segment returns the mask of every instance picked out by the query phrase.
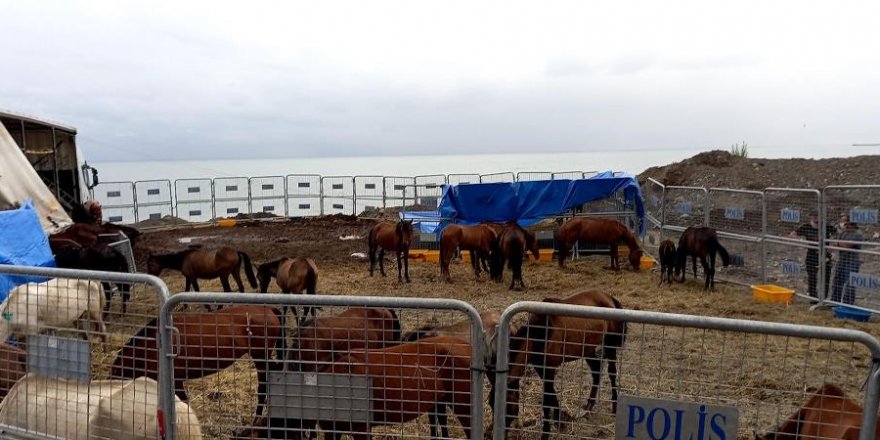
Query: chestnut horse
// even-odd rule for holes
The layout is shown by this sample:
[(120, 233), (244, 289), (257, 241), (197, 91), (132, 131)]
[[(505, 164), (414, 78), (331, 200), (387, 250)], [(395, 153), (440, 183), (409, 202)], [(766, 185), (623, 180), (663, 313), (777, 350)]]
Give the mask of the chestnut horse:
[[(550, 432), (550, 420), (554, 420), (561, 432), (573, 419), (560, 406), (554, 385), (557, 369), (565, 363), (584, 358), (591, 371), (591, 387), (588, 399), (583, 406), (584, 415), (592, 411), (595, 405), (603, 359), (607, 360), (609, 377), (611, 384), (612, 411), (616, 412), (618, 395), (617, 372), (617, 362), (618, 350), (623, 349), (627, 328), (625, 321), (581, 318), (561, 315), (551, 315), (530, 313), (527, 324), (521, 327), (511, 338), (508, 386), (506, 427), (510, 426), (519, 413), (520, 382), (528, 366), (532, 365), (543, 382), (543, 418), (541, 439), (546, 440)], [(602, 292), (585, 291), (563, 299), (545, 298), (543, 302), (623, 309), (621, 303), (615, 298)]]
[(493, 244), (493, 248), (491, 253), (490, 272), (492, 279), (500, 283), (503, 277), (504, 264), (506, 260), (512, 272), (511, 282), (509, 286), (509, 290), (514, 289), (515, 284), (518, 280), (520, 289), (526, 289), (522, 277), (522, 265), (526, 248), (526, 243), (527, 232), (514, 221), (510, 220), (505, 224), (498, 238)]
[(634, 235), (628, 228), (618, 221), (613, 219), (581, 217), (574, 217), (563, 224), (558, 230), (556, 235), (559, 267), (563, 269), (565, 260), (568, 256), (573, 245), (580, 239), (593, 244), (606, 245), (610, 247), (611, 264), (610, 269), (617, 271), (621, 269), (618, 257), (618, 244), (623, 243), (629, 247), (629, 254), (628, 258), (633, 270), (638, 271), (640, 266), (643, 253)]
[[(488, 351), (484, 360), (484, 365), (486, 369), (486, 375), (490, 385), (490, 407), (494, 410), (495, 378), (498, 327), (501, 320), (501, 313), (494, 311), (487, 311), (480, 314), (485, 346)], [(456, 337), (471, 343), (471, 323), (469, 319), (446, 326), (439, 327), (433, 326), (424, 326), (413, 332), (409, 333), (403, 337), (403, 341), (412, 342), (430, 337), (443, 336)], [(447, 425), (447, 414), (443, 413), (429, 414), (429, 420), (432, 438), (448, 438)], [(511, 335), (517, 330), (511, 322), (509, 329)]]
[[(730, 259), (728, 251), (719, 243), (715, 229), (707, 227), (689, 227), (681, 235), (676, 253), (675, 274), (681, 273), (680, 282), (684, 282), (686, 277), (685, 269), (687, 256), (699, 257), (705, 274), (705, 285), (704, 290), (714, 290), (715, 261), (716, 253), (720, 255), (724, 267), (729, 265)], [(694, 274), (696, 277), (696, 262), (695, 257), (693, 262)]]
[[(318, 278), (318, 270), (314, 260), (310, 258), (298, 257), (292, 258), (285, 257), (259, 265), (257, 269), (257, 275), (260, 287), (260, 292), (267, 293), (270, 278), (274, 277), (277, 284), (283, 293), (294, 293), (299, 294), (303, 293), (312, 295), (316, 294), (316, 289)], [(309, 314), (315, 317), (315, 307), (306, 307), (302, 320), (304, 321)], [(286, 318), (289, 306), (284, 305), (283, 310), (284, 320), (281, 325), (286, 329)], [(294, 315), (297, 325), (301, 325), (296, 308), (293, 307)]]
[[(755, 435), (755, 439), (762, 440), (833, 439), (858, 440), (861, 428), (863, 411), (861, 405), (847, 398), (843, 390), (833, 384), (826, 383), (799, 409), (787, 420), (774, 431), (761, 435)], [(875, 426), (874, 439), (880, 439), (880, 419)]]
[(186, 291), (193, 290), (199, 292), (198, 279), (209, 279), (220, 278), (224, 292), (232, 292), (228, 279), (231, 274), (236, 283), (239, 292), (245, 292), (240, 275), (241, 266), (244, 265), (245, 273), (252, 288), (257, 288), (257, 281), (254, 274), (250, 258), (246, 253), (225, 246), (214, 251), (201, 248), (192, 248), (168, 254), (155, 255), (151, 254), (148, 257), (148, 273), (155, 276), (159, 275), (164, 268), (180, 271), (186, 279)]
[[(211, 313), (189, 314), (175, 317), (171, 343), (177, 354), (173, 359), (175, 393), (182, 401), (188, 402), (184, 381), (203, 377), (220, 371), (230, 366), (245, 355), (249, 355), (258, 373), (257, 407), (254, 419), (258, 417), (265, 405), (267, 396), (268, 373), (273, 364), (271, 354), (274, 349), (280, 349), (281, 339), (281, 312), (273, 307), (246, 305), (234, 305)], [(161, 354), (157, 346), (157, 319), (154, 319), (129, 340), (118, 354), (111, 369), (111, 379), (129, 379), (145, 376), (158, 380), (158, 358)]]
[(479, 264), (489, 257), (492, 242), (497, 239), (497, 233), (490, 225), (484, 224), (469, 226), (453, 224), (443, 229), (441, 234), (439, 255), (441, 275), (447, 282), (451, 282), (449, 267), (450, 262), (457, 248), (469, 251), (474, 274), (479, 279), (481, 269)]
[(376, 259), (376, 250), (379, 249), (378, 256), (381, 276), (386, 276), (384, 269), (384, 254), (386, 250), (395, 252), (397, 258), (398, 276), (398, 281), (402, 281), (401, 270), (404, 270), (406, 282), (410, 282), (408, 270), (408, 263), (409, 247), (411, 243), (413, 231), (412, 221), (401, 220), (397, 223), (381, 222), (375, 225), (370, 231), (368, 237), (368, 242), (370, 265), (370, 276), (373, 275)]
[(660, 273), (661, 276), (658, 285), (662, 285), (665, 279), (669, 285), (671, 284), (673, 279), (673, 272), (676, 262), (676, 249), (674, 243), (670, 240), (665, 240), (659, 244), (659, 260), (661, 266)]
[(344, 422), (318, 422), (330, 438), (337, 439), (346, 434), (350, 434), (354, 440), (367, 440), (371, 438), (370, 426), (410, 422), (425, 413), (445, 413), (447, 406), (451, 406), (464, 431), (464, 438), (470, 438), (471, 416), (471, 348), (467, 341), (457, 338), (440, 336), (383, 349), (351, 352), (339, 356), (325, 371), (330, 373), (359, 375), (369, 377), (373, 397), (371, 424)]

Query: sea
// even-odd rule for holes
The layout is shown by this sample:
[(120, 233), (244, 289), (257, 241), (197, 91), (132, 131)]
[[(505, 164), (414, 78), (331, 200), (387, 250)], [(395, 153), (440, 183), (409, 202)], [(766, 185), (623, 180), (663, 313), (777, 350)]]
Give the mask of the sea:
[[(412, 176), (442, 174), (487, 174), (505, 172), (514, 172), (619, 171), (637, 174), (652, 166), (664, 165), (688, 158), (707, 149), (635, 149), (581, 152), (509, 154), (438, 155), (339, 157), (264, 159), (191, 160), (156, 161), (90, 162), (98, 170), (100, 182), (125, 182), (160, 179), (172, 180), (194, 178), (276, 176), (292, 174), (317, 174), (325, 176)], [(823, 158), (849, 156), (880, 153), (880, 146), (834, 148), (784, 147), (755, 147), (749, 146), (749, 157), (772, 158)]]

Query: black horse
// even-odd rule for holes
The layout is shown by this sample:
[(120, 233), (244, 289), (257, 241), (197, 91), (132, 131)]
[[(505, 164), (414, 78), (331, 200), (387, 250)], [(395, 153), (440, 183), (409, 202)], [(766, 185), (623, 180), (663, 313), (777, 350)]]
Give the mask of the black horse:
[[(61, 268), (92, 270), (128, 273), (129, 269), (128, 260), (121, 252), (105, 244), (99, 244), (89, 247), (83, 246), (71, 240), (63, 239), (59, 240), (50, 240), (50, 246), (55, 257), (56, 265)], [(131, 285), (126, 283), (115, 283), (116, 289), (109, 282), (103, 282), (106, 302), (104, 308), (105, 319), (109, 309), (115, 289), (119, 291), (122, 302), (122, 313), (126, 314), (127, 306), (131, 293)]]
[(705, 285), (704, 290), (714, 290), (715, 261), (716, 253), (721, 256), (723, 266), (729, 266), (730, 258), (726, 249), (719, 243), (715, 229), (707, 227), (689, 227), (682, 233), (676, 253), (675, 276), (681, 275), (680, 282), (684, 282), (686, 276), (685, 272), (686, 261), (688, 256), (694, 257), (694, 271), (696, 275), (696, 258), (699, 257), (705, 274)]

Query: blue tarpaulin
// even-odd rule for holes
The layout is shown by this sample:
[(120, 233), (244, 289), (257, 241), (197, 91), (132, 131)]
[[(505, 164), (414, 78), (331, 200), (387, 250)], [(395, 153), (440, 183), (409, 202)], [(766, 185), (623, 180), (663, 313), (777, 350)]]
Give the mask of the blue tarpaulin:
[(644, 235), (644, 203), (637, 180), (633, 175), (614, 175), (610, 170), (588, 179), (528, 181), (508, 183), (493, 183), (444, 186), (439, 212), (444, 223), (453, 222), (460, 224), (476, 224), (482, 222), (504, 222), (508, 220), (517, 220), (521, 226), (527, 226), (544, 218), (556, 216), (592, 201), (608, 198), (619, 191), (623, 191), (627, 209), (634, 209), (639, 219), (639, 235)]
[[(36, 211), (30, 199), (28, 199), (21, 208), (14, 210), (0, 211), (0, 264), (51, 267), (55, 267), (55, 261), (46, 236), (43, 230)], [(19, 285), (29, 282), (43, 282), (46, 278), (0, 274), (0, 301), (5, 300), (10, 290)]]
[(401, 211), (399, 215), (401, 219), (413, 221), (414, 230), (424, 233), (435, 233), (439, 227), (440, 221), (440, 215), (439, 211), (409, 211), (405, 212)]

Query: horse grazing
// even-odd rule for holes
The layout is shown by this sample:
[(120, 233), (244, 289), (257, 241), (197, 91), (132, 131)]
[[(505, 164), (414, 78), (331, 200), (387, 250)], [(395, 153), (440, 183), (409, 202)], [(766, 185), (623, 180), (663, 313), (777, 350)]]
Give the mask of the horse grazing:
[[(528, 366), (532, 365), (543, 382), (543, 409), (542, 440), (546, 440), (550, 432), (550, 420), (555, 420), (561, 432), (573, 418), (561, 410), (554, 385), (557, 369), (565, 363), (584, 358), (591, 371), (591, 387), (588, 399), (583, 406), (584, 415), (592, 411), (595, 406), (603, 358), (607, 360), (609, 377), (611, 384), (612, 411), (616, 412), (618, 396), (617, 371), (618, 350), (623, 348), (627, 329), (625, 321), (593, 319), (531, 313), (527, 324), (521, 327), (511, 338), (508, 386), (506, 427), (510, 426), (519, 413), (520, 382)], [(543, 302), (623, 309), (622, 304), (615, 298), (602, 292), (586, 291), (563, 299), (545, 298)]]
[[(266, 294), (271, 277), (275, 278), (277, 284), (283, 293), (294, 293), (299, 294), (303, 293), (312, 295), (316, 294), (316, 289), (318, 278), (318, 271), (315, 261), (310, 258), (297, 257), (293, 258), (284, 257), (277, 260), (259, 265), (257, 269), (257, 275), (261, 292)], [(315, 318), (315, 307), (306, 307), (303, 316), (303, 322), (310, 313)], [(286, 318), (289, 306), (284, 305), (283, 310), (284, 320), (281, 325), (286, 329)], [(293, 308), (297, 325), (301, 325), (296, 308)]]
[(440, 239), (440, 263), (441, 275), (447, 282), (451, 282), (449, 266), (456, 249), (466, 250), (470, 252), (471, 262), (475, 276), (479, 278), (481, 270), (480, 266), (489, 256), (492, 242), (497, 239), (497, 233), (494, 228), (487, 224), (468, 226), (454, 224), (448, 226), (442, 231)]
[(470, 438), (471, 349), (467, 341), (450, 337), (433, 337), (414, 342), (377, 350), (355, 351), (338, 356), (324, 371), (331, 373), (361, 375), (371, 380), (372, 402), (371, 424), (318, 421), (327, 436), (336, 440), (344, 434), (350, 434), (356, 440), (366, 440), (371, 437), (370, 426), (404, 423), (415, 419), (425, 413), (446, 413), (447, 406), (451, 406), (464, 431), (465, 438)]
[(368, 237), (368, 242), (370, 265), (370, 276), (373, 275), (376, 259), (376, 252), (378, 247), (379, 252), (378, 256), (381, 276), (386, 276), (384, 269), (384, 254), (386, 250), (395, 252), (397, 259), (398, 277), (398, 281), (402, 281), (401, 271), (403, 268), (406, 282), (410, 282), (408, 270), (408, 256), (413, 232), (412, 221), (401, 220), (396, 223), (382, 222), (375, 225), (370, 231)]
[(102, 316), (104, 297), (103, 288), (99, 282), (81, 279), (54, 278), (42, 283), (27, 283), (13, 288), (0, 306), (0, 314), (4, 319), (0, 320), (0, 342), (6, 342), (11, 335), (37, 334), (47, 329), (56, 330), (60, 328), (75, 328), (81, 316), (86, 314), (102, 342), (106, 342), (106, 329)]
[(515, 284), (518, 280), (520, 289), (526, 289), (522, 277), (522, 268), (523, 258), (526, 251), (526, 231), (515, 222), (511, 220), (505, 224), (497, 240), (493, 243), (490, 262), (490, 273), (494, 281), (501, 283), (503, 276), (504, 264), (506, 260), (512, 272), (511, 282), (509, 286), (509, 290), (514, 289)]
[(18, 381), (27, 374), (27, 354), (24, 350), (2, 342), (0, 342), (0, 399), (1, 401)]
[[(15, 385), (0, 405), (0, 423), (60, 438), (75, 439), (111, 439), (154, 440), (160, 437), (157, 415), (159, 390), (157, 381), (144, 377), (128, 380), (96, 380), (88, 383), (29, 374)], [(203, 439), (199, 419), (187, 404), (175, 399), (175, 423), (178, 440), (199, 440)]]
[(580, 239), (590, 243), (602, 245), (608, 245), (610, 249), (611, 265), (604, 268), (620, 271), (618, 244), (623, 243), (629, 247), (628, 259), (634, 271), (639, 271), (643, 251), (640, 247), (634, 234), (624, 225), (618, 221), (613, 219), (581, 217), (575, 217), (565, 222), (557, 231), (556, 238), (558, 245), (558, 259), (559, 267), (563, 269), (565, 260), (568, 256), (573, 245)]
[(150, 254), (148, 258), (148, 273), (155, 276), (159, 275), (164, 268), (180, 271), (186, 279), (186, 291), (193, 290), (199, 292), (198, 279), (209, 279), (220, 278), (224, 292), (231, 292), (229, 278), (230, 274), (236, 282), (239, 292), (245, 292), (240, 275), (241, 266), (244, 265), (245, 273), (252, 288), (257, 288), (257, 281), (254, 274), (250, 258), (247, 254), (229, 247), (222, 247), (216, 250), (208, 250), (201, 248), (192, 248), (168, 254), (155, 255)]
[[(256, 368), (258, 376), (257, 408), (255, 418), (259, 415), (266, 402), (268, 372), (273, 363), (271, 356), (272, 350), (281, 347), (281, 311), (268, 306), (234, 305), (211, 313), (189, 314), (175, 317), (171, 345), (175, 347), (178, 354), (174, 359), (175, 394), (183, 401), (188, 402), (184, 381), (203, 377), (225, 369), (245, 355), (249, 355)], [(129, 379), (144, 375), (153, 379), (158, 379), (158, 357), (160, 353), (157, 346), (157, 318), (144, 327), (123, 346), (112, 365), (110, 377), (114, 379)]]
[[(487, 350), (484, 365), (486, 369), (486, 375), (490, 385), (490, 406), (494, 412), (495, 373), (498, 329), (501, 319), (501, 314), (495, 311), (487, 311), (480, 314), (484, 343)], [(441, 327), (431, 326), (424, 326), (413, 332), (408, 333), (403, 338), (403, 342), (413, 342), (430, 337), (444, 336), (458, 338), (471, 343), (471, 324), (468, 319), (451, 325)], [(445, 413), (429, 414), (432, 438), (448, 438), (446, 414)], [(511, 323), (509, 330), (511, 334), (515, 333), (515, 328)]]
[[(719, 243), (715, 229), (707, 227), (689, 227), (681, 235), (676, 253), (675, 275), (681, 274), (680, 282), (684, 282), (686, 277), (685, 272), (686, 261), (688, 256), (694, 257), (694, 273), (696, 277), (696, 257), (700, 258), (705, 275), (705, 285), (704, 290), (714, 290), (715, 261), (716, 253), (720, 254), (724, 268), (729, 265), (730, 258), (726, 249)], [(706, 261), (709, 256), (709, 262)]]
[(674, 243), (670, 240), (665, 240), (659, 244), (659, 258), (661, 267), (660, 272), (661, 277), (658, 286), (662, 284), (665, 280), (671, 285), (673, 278), (673, 272), (676, 262), (676, 249)]
[[(862, 406), (847, 398), (843, 390), (836, 385), (826, 383), (799, 409), (780, 426), (773, 431), (761, 435), (755, 434), (756, 440), (840, 439), (847, 440), (858, 440), (862, 422)], [(880, 439), (880, 419), (875, 427), (874, 439)]]
[[(63, 268), (94, 270), (113, 272), (128, 273), (129, 269), (128, 261), (122, 253), (115, 249), (104, 244), (99, 244), (89, 247), (85, 247), (74, 241), (65, 239), (51, 239), (49, 243), (52, 250), (58, 267)], [(118, 283), (102, 282), (105, 296), (104, 317), (106, 319), (115, 292), (119, 292), (122, 303), (122, 314), (127, 313), (127, 303), (130, 299), (132, 286), (128, 283)]]

